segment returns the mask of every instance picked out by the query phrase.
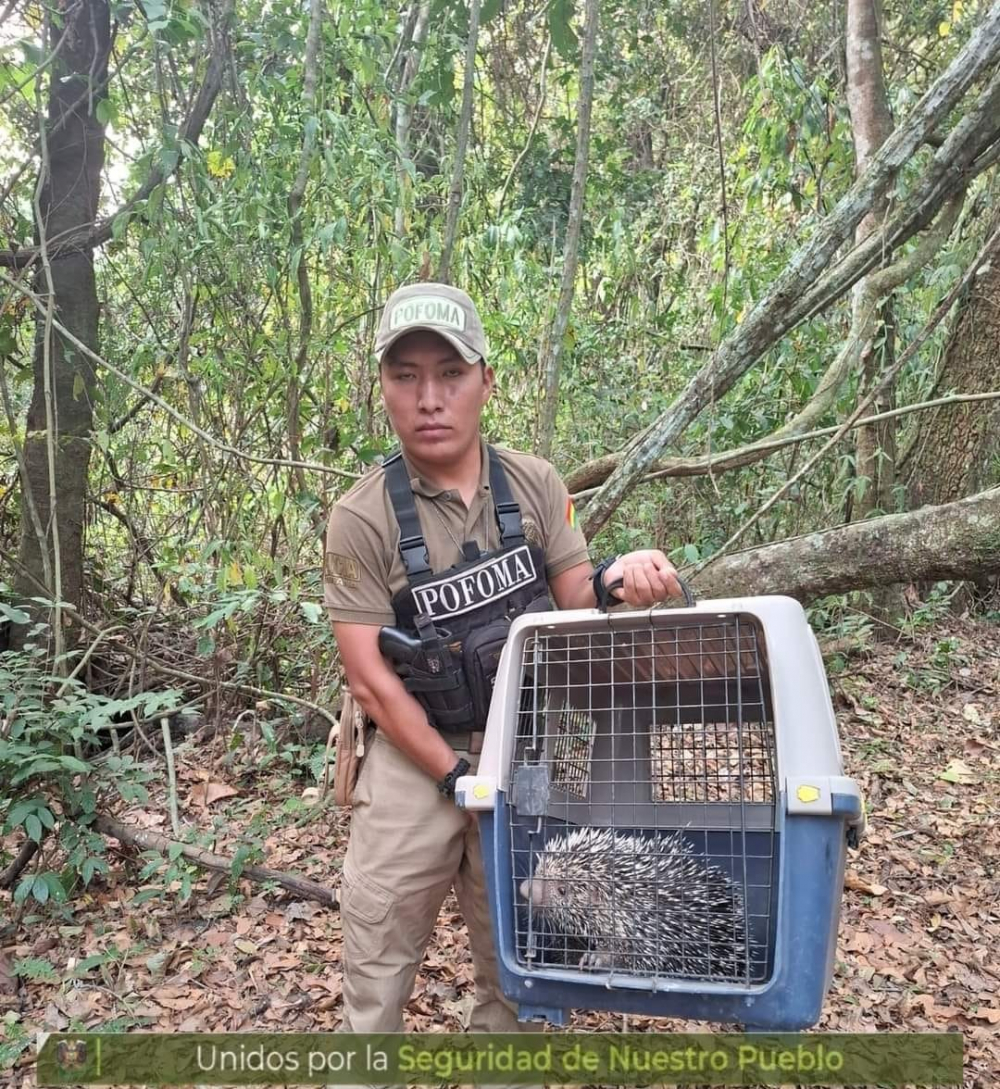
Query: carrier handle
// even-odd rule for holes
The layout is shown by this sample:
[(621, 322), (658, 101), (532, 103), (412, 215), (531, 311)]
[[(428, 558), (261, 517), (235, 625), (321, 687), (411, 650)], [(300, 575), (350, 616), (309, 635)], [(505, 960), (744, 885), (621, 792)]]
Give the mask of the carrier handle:
[[(687, 582), (678, 574), (676, 577), (684, 597), (685, 607), (692, 608), (696, 606), (696, 601), (693, 591)], [(609, 604), (614, 603), (621, 603), (611, 597), (615, 590), (623, 588), (624, 580), (619, 578), (606, 588), (607, 600)]]

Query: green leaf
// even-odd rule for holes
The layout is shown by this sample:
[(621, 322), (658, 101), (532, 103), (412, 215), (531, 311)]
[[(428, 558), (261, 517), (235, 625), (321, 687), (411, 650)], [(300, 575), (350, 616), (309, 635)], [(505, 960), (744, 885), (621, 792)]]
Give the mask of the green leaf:
[(65, 902), (67, 898), (67, 893), (58, 875), (51, 873), (41, 875), (48, 892), (48, 896), (55, 902), (60, 903)]
[(37, 843), (41, 842), (43, 832), (41, 820), (33, 813), (28, 815), (24, 822), (25, 830), (30, 839)]
[(91, 769), (90, 765), (72, 756), (64, 755), (57, 758), (61, 766), (71, 771), (83, 774), (89, 773)]
[(104, 964), (109, 958), (109, 953), (100, 953), (91, 955), (83, 958), (74, 966), (73, 975), (79, 977)]
[(39, 875), (34, 878), (32, 884), (31, 891), (34, 898), (39, 904), (44, 904), (48, 901), (50, 894), (50, 889), (43, 875)]
[(53, 964), (45, 958), (28, 957), (16, 961), (14, 967), (14, 974), (23, 978), (35, 981), (58, 982), (58, 975)]
[(231, 874), (234, 879), (238, 879), (242, 874), (247, 861), (251, 854), (251, 848), (244, 844), (239, 847), (234, 854), (231, 866)]
[(310, 623), (318, 623), (323, 619), (324, 611), (322, 606), (316, 602), (306, 601), (301, 601), (299, 605), (302, 612)]
[(150, 30), (156, 30), (164, 27), (168, 24), (168, 19), (165, 0), (143, 0), (143, 7)]
[(97, 104), (95, 110), (95, 116), (101, 125), (115, 124), (119, 115), (116, 107), (110, 98), (103, 98)]
[(572, 26), (572, 20), (574, 12), (573, 0), (554, 0), (548, 10), (548, 26), (556, 52), (565, 60), (575, 60), (578, 48), (578, 38)]
[(24, 624), (29, 623), (31, 619), (30, 615), (22, 610), (8, 606), (0, 601), (0, 615), (6, 618), (9, 622), (17, 624)]
[(85, 885), (89, 885), (90, 882), (97, 873), (106, 873), (108, 869), (107, 864), (104, 860), (97, 857), (92, 856), (84, 859), (80, 869), (81, 875)]
[(0, 355), (12, 355), (16, 352), (17, 346), (17, 341), (13, 330), (9, 324), (5, 323), (0, 324)]
[(31, 799), (16, 803), (9, 812), (4, 826), (5, 830), (11, 830), (25, 823), (25, 819), (29, 814), (33, 813), (40, 807), (40, 803), (35, 799)]

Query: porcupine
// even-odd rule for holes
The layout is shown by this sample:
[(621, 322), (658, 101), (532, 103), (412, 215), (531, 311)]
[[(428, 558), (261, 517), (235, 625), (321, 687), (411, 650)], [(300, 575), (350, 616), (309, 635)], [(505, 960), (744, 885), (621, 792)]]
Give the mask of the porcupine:
[(579, 967), (624, 970), (635, 973), (690, 977), (741, 978), (746, 967), (746, 938), (742, 895), (727, 874), (695, 855), (687, 841), (678, 833), (663, 835), (628, 835), (609, 828), (581, 827), (550, 839), (539, 854), (532, 877), (521, 882), (520, 894), (536, 911), (547, 930), (565, 936), (567, 953), (584, 948)]

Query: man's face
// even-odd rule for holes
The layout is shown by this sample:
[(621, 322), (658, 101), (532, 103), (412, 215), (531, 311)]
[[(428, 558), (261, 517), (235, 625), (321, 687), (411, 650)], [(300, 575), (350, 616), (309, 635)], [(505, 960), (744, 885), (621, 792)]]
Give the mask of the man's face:
[(491, 395), (494, 379), (493, 370), (478, 363), (470, 365), (447, 340), (432, 332), (418, 331), (404, 336), (392, 346), (381, 367), (380, 377), (383, 401), (393, 427), (406, 452), (421, 461), (443, 466), (455, 462), (478, 439), (481, 410)]

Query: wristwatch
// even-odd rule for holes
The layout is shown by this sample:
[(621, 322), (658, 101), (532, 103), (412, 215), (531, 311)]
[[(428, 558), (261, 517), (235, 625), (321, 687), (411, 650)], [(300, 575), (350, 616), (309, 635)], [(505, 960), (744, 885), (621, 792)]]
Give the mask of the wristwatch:
[(607, 558), (597, 565), (592, 576), (592, 586), (598, 608), (606, 611), (610, 604), (617, 603), (617, 599), (612, 596), (609, 589), (604, 584), (604, 576), (607, 570), (620, 558), (616, 555)]
[(455, 789), (458, 778), (464, 775), (469, 771), (471, 766), (469, 762), (463, 758), (460, 758), (454, 767), (437, 785), (439, 792), (447, 798), (453, 799), (455, 794)]

